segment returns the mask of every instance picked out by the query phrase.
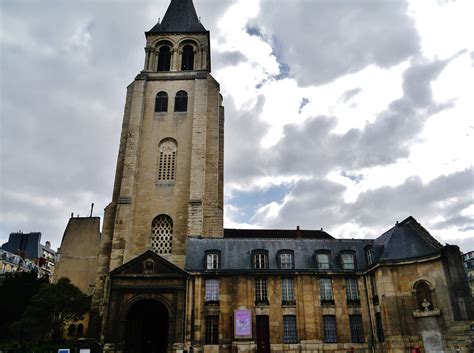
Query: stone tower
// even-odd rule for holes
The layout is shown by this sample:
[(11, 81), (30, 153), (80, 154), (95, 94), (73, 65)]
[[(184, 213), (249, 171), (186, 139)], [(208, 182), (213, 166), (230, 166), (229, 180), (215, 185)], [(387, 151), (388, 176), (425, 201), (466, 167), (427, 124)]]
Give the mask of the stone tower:
[(127, 88), (127, 92), (112, 200), (105, 210), (102, 237), (98, 261), (98, 272), (93, 307), (103, 314), (107, 277), (110, 272), (149, 250), (181, 268), (184, 264), (187, 236), (223, 237), (223, 145), (224, 110), (218, 82), (211, 76), (210, 40), (209, 31), (204, 28), (197, 16), (192, 0), (172, 0), (162, 21), (146, 33), (145, 61), (144, 68)]

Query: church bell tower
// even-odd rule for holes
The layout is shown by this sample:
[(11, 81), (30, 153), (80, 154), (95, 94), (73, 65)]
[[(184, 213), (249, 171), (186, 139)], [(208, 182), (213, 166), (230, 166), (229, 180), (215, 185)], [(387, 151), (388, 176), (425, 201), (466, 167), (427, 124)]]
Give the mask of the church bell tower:
[(191, 236), (223, 237), (223, 141), (224, 111), (218, 83), (211, 75), (210, 35), (198, 18), (192, 0), (172, 0), (163, 19), (145, 34), (146, 40), (144, 68), (128, 86), (118, 155), (112, 201), (105, 209), (103, 229), (98, 261), (98, 274), (93, 306), (103, 313), (107, 287), (107, 278), (110, 272), (149, 250), (180, 268), (184, 267), (187, 237)]

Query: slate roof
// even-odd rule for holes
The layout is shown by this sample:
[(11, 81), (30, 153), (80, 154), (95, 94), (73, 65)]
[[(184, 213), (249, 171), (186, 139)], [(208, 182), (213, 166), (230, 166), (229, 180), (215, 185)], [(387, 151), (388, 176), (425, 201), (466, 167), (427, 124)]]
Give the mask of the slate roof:
[[(296, 235), (297, 230), (279, 229), (224, 229), (224, 238), (297, 238), (297, 233)], [(299, 230), (301, 238), (322, 239), (334, 239), (332, 236), (322, 230)]]
[(147, 34), (177, 33), (207, 33), (207, 31), (200, 21), (195, 10), (192, 0), (172, 0), (168, 8), (162, 21), (157, 23)]
[(189, 238), (187, 244), (187, 253), (185, 266), (185, 270), (192, 271), (203, 271), (205, 268), (205, 252), (208, 250), (219, 250), (221, 255), (220, 270), (224, 271), (247, 270), (252, 270), (251, 255), (253, 250), (264, 250), (268, 251), (269, 266), (268, 271), (275, 270), (282, 271), (278, 269), (277, 254), (279, 250), (294, 250), (295, 270), (308, 271), (317, 271), (314, 259), (314, 254), (316, 250), (331, 250), (332, 270), (338, 271), (342, 270), (339, 260), (339, 256), (340, 252), (346, 250), (355, 251), (356, 255), (356, 269), (362, 270), (367, 266), (365, 255), (365, 247), (372, 244), (373, 240), (353, 240), (321, 239), (268, 239), (258, 238), (254, 239), (250, 238)]
[(410, 216), (390, 229), (374, 240), (373, 249), (374, 256), (376, 262), (391, 261), (418, 258), (438, 253), (443, 246), (433, 238), (414, 218)]
[(314, 258), (315, 252), (321, 250), (331, 251), (331, 271), (340, 272), (348, 272), (348, 270), (343, 270), (340, 261), (340, 254), (345, 251), (355, 251), (356, 270), (361, 271), (369, 267), (366, 256), (366, 250), (371, 247), (374, 261), (373, 265), (379, 263), (396, 262), (404, 260), (421, 258), (439, 254), (443, 246), (432, 237), (414, 218), (410, 216), (375, 239), (336, 239), (323, 231), (301, 230), (302, 238), (295, 238), (296, 230), (224, 229), (224, 238), (189, 238), (187, 244), (185, 270), (198, 272), (205, 271), (205, 252), (211, 250), (220, 251), (220, 272), (257, 271), (252, 269), (251, 255), (254, 250), (268, 250), (269, 269), (262, 271), (286, 271), (278, 269), (277, 255), (279, 250), (290, 250), (294, 251), (295, 271), (318, 271)]

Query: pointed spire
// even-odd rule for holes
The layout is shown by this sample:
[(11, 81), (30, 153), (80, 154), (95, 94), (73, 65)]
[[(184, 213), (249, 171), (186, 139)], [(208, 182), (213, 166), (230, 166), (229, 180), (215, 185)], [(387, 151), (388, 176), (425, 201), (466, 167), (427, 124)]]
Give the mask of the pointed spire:
[(157, 23), (147, 34), (172, 33), (202, 33), (207, 31), (201, 23), (198, 17), (192, 0), (172, 0), (162, 21)]

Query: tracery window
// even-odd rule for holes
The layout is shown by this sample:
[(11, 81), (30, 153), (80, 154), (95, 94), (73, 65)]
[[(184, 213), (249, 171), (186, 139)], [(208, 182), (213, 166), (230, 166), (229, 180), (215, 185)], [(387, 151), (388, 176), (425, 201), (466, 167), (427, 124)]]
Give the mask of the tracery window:
[(160, 181), (171, 181), (175, 179), (176, 160), (177, 148), (177, 144), (172, 138), (168, 138), (161, 141), (159, 147), (158, 177), (156, 178)]
[(175, 104), (174, 111), (177, 112), (185, 112), (187, 111), (188, 95), (186, 91), (180, 91), (176, 93), (175, 100)]
[(158, 93), (157, 94), (155, 100), (155, 112), (167, 112), (168, 104), (168, 96), (166, 92), (162, 91)]
[(171, 50), (169, 46), (165, 45), (159, 48), (158, 55), (158, 62), (157, 71), (170, 71), (171, 57)]
[(194, 69), (194, 49), (192, 45), (186, 45), (183, 47), (182, 54), (182, 59), (181, 70), (185, 71)]
[(164, 215), (159, 215), (153, 220), (152, 225), (152, 236), (151, 241), (153, 250), (158, 254), (171, 254), (172, 252), (173, 221), (170, 216)]

